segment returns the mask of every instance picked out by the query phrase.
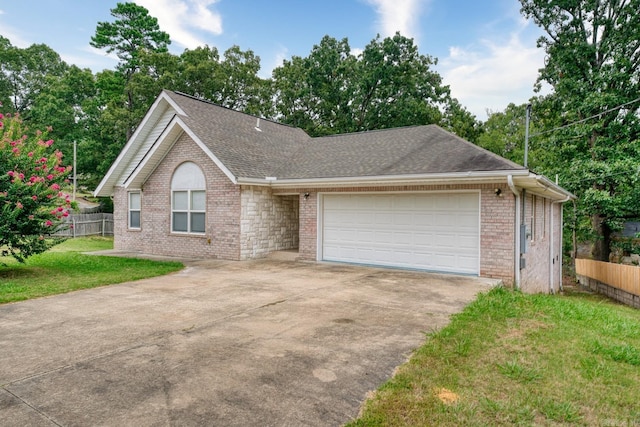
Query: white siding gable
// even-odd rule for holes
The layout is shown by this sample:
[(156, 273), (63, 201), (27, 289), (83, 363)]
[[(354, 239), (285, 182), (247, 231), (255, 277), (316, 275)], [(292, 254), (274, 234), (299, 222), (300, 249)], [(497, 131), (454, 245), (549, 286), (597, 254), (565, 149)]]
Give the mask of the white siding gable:
[(133, 172), (143, 159), (145, 155), (160, 136), (176, 113), (172, 108), (167, 108), (155, 123), (147, 123), (146, 126), (151, 126), (151, 130), (144, 139), (133, 156), (131, 157), (127, 166), (120, 175), (117, 185), (122, 185)]

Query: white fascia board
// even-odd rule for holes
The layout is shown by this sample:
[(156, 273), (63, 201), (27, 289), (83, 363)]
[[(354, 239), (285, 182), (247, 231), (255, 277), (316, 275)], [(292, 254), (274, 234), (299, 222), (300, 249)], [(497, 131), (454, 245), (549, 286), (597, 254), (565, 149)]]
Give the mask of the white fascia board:
[[(154, 155), (159, 149), (167, 144), (173, 144), (177, 138), (170, 138), (176, 128), (188, 134), (191, 138), (205, 153), (223, 172), (230, 179), (232, 183), (237, 184), (237, 180), (229, 170), (222, 163), (188, 127), (180, 117), (174, 116), (163, 132), (158, 138), (158, 143), (153, 145), (152, 147), (124, 184), (124, 188), (128, 188), (134, 182), (144, 170), (149, 170), (153, 171), (164, 158), (166, 154), (165, 152), (160, 158)], [(150, 165), (149, 162), (156, 163)], [(151, 169), (145, 167), (149, 165)]]
[(514, 176), (513, 179), (515, 185), (532, 193), (544, 197), (558, 201), (562, 201), (576, 199), (576, 196), (554, 183), (544, 176), (533, 173), (529, 173), (526, 177)]
[(184, 116), (188, 116), (174, 100), (169, 96), (165, 90), (163, 90), (160, 95), (159, 100), (161, 98), (167, 101), (170, 105), (176, 112), (176, 114)]
[(529, 174), (529, 170), (508, 170), (506, 171), (476, 171), (449, 173), (433, 174), (428, 174), (351, 177), (322, 178), (306, 179), (276, 179), (238, 178), (238, 184), (270, 186), (274, 188), (313, 187), (320, 187), (389, 185), (428, 184), (455, 181), (459, 183), (463, 182), (486, 183), (507, 180), (508, 175), (514, 175), (525, 176)]
[(177, 127), (180, 133), (183, 130), (178, 123), (178, 117), (174, 116), (159, 136), (156, 141), (145, 154), (140, 162), (125, 181), (123, 187), (127, 189), (131, 187), (131, 186), (150, 163), (155, 161), (156, 165), (151, 165), (153, 170), (165, 155), (161, 156), (161, 159), (157, 159), (154, 155), (162, 148), (169, 144), (173, 144), (179, 136), (179, 132), (174, 138), (169, 138), (175, 131)]
[[(175, 110), (177, 114), (185, 115), (184, 111), (178, 107), (176, 103), (163, 91), (156, 99), (148, 111), (132, 136), (122, 149), (118, 156), (94, 191), (94, 196), (110, 196), (113, 192), (113, 186), (119, 177), (113, 175), (119, 170), (122, 171), (127, 165), (122, 163), (127, 158), (133, 147), (135, 147), (144, 142), (139, 137), (144, 128), (145, 130), (149, 122), (156, 112), (162, 102), (167, 102), (171, 108)], [(111, 182), (110, 186), (107, 185)]]

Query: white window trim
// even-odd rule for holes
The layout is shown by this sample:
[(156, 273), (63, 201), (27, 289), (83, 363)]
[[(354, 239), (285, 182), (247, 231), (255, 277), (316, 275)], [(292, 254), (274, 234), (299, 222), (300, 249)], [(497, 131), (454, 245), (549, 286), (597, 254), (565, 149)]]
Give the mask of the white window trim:
[[(142, 220), (141, 213), (142, 195), (141, 191), (131, 191), (127, 193), (128, 202), (127, 223), (128, 229), (133, 230), (141, 230)], [(135, 227), (131, 225), (131, 212), (139, 212), (139, 226)], [(131, 204), (131, 197), (136, 193), (139, 197), (139, 201), (140, 207), (137, 209), (132, 209)]]
[[(205, 216), (205, 229), (206, 227), (206, 189), (179, 189), (171, 191), (171, 232), (175, 234), (190, 235), (205, 235), (207, 230), (197, 232), (191, 231), (191, 213), (203, 213)], [(196, 210), (191, 208), (192, 194), (194, 192), (203, 192), (205, 195), (205, 210)], [(187, 213), (187, 231), (176, 231), (174, 228), (174, 213)], [(187, 200), (188, 206), (186, 210), (177, 210), (174, 206), (174, 194), (187, 192)]]

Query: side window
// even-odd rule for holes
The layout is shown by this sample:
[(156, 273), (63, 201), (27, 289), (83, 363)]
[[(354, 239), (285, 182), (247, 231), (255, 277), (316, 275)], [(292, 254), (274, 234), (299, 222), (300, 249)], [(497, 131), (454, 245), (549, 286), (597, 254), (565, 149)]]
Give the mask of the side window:
[(174, 172), (171, 183), (171, 232), (183, 233), (204, 234), (206, 229), (206, 184), (204, 175), (199, 166), (191, 162), (187, 162), (180, 165)]
[(141, 229), (141, 192), (129, 192), (129, 202), (128, 225), (130, 229)]

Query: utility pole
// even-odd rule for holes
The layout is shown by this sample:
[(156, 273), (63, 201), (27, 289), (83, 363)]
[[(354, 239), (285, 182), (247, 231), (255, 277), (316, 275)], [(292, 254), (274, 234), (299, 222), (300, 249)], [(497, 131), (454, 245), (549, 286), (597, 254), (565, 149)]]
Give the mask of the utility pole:
[(77, 143), (74, 139), (73, 144), (73, 201), (75, 202), (76, 198), (77, 176)]
[(532, 105), (533, 104), (529, 103), (526, 108), (525, 134), (524, 157), (524, 164), (523, 164), (525, 168), (528, 168), (528, 156), (529, 134), (529, 128), (531, 113)]

